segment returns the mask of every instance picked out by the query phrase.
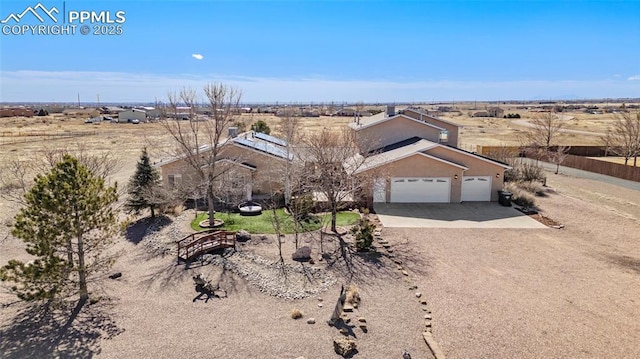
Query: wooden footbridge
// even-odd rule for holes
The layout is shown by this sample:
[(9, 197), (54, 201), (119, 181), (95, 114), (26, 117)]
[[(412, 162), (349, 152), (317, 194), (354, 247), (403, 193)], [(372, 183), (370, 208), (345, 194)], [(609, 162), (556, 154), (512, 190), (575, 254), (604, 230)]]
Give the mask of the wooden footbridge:
[(236, 233), (234, 232), (219, 230), (211, 230), (193, 233), (176, 242), (178, 249), (177, 253), (178, 261), (189, 261), (195, 257), (223, 248), (235, 248), (236, 240)]

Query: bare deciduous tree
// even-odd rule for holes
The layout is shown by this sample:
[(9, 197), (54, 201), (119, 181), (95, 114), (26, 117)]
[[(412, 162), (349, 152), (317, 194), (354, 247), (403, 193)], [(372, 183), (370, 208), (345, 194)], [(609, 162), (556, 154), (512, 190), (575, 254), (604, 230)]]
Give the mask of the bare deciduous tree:
[(548, 150), (547, 155), (548, 161), (556, 165), (555, 175), (559, 173), (559, 167), (565, 160), (568, 157), (571, 147), (567, 146), (557, 146)]
[[(287, 157), (297, 157), (293, 149), (300, 143), (303, 137), (302, 133), (300, 131), (300, 121), (299, 112), (297, 109), (288, 107), (280, 114), (281, 121), (277, 129), (277, 131), (288, 144), (285, 150)], [(299, 183), (294, 186), (293, 180), (299, 179), (299, 176), (293, 176), (295, 162), (289, 161), (284, 161), (283, 175), (284, 181), (284, 191), (285, 205), (289, 204), (291, 200), (293, 187), (298, 187)]]
[(107, 180), (111, 178), (115, 172), (121, 169), (122, 165), (121, 161), (117, 158), (109, 151), (103, 151), (91, 153), (82, 144), (74, 147), (65, 147), (53, 149), (45, 149), (31, 158), (23, 160), (17, 159), (10, 160), (0, 168), (0, 197), (4, 199), (21, 205), (25, 205), (24, 195), (30, 190), (34, 183), (33, 179), (37, 173), (45, 173), (51, 170), (55, 165), (63, 160), (68, 154), (75, 158), (95, 176)]
[(346, 129), (339, 131), (331, 131), (326, 128), (318, 132), (309, 135), (304, 141), (305, 161), (311, 165), (307, 176), (311, 188), (324, 196), (331, 211), (331, 230), (337, 232), (336, 223), (337, 213), (342, 207), (344, 203), (353, 199), (363, 190), (369, 190), (371, 185), (363, 176), (356, 177), (356, 172), (364, 166), (368, 156), (360, 154), (354, 130)]
[(216, 179), (225, 172), (225, 168), (218, 168), (217, 163), (224, 151), (223, 145), (226, 141), (225, 131), (233, 124), (241, 98), (241, 92), (230, 86), (218, 83), (213, 83), (204, 87), (204, 92), (211, 114), (205, 119), (201, 120), (197, 117), (195, 109), (197, 104), (196, 91), (189, 89), (183, 89), (177, 94), (169, 95), (170, 108), (177, 112), (178, 104), (183, 104), (189, 108), (190, 116), (188, 120), (170, 119), (166, 115), (160, 123), (174, 140), (177, 146), (176, 156), (180, 156), (195, 172), (198, 176), (206, 196), (210, 221), (214, 220), (215, 185)]
[(556, 145), (557, 139), (560, 136), (561, 130), (564, 126), (564, 122), (553, 112), (548, 112), (540, 116), (536, 117), (531, 120), (532, 127), (528, 128), (525, 134), (526, 141), (529, 146), (540, 148), (546, 153), (550, 147)]
[(637, 166), (637, 156), (640, 155), (640, 112), (634, 113), (617, 113), (614, 118), (613, 128), (609, 129), (603, 139), (605, 145), (607, 150), (619, 156), (624, 157), (626, 166), (630, 158), (634, 158), (634, 166)]

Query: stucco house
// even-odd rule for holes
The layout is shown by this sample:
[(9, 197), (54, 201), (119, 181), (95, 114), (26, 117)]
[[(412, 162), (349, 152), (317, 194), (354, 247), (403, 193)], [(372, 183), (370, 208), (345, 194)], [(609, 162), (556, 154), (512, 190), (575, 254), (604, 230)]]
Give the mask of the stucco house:
[[(235, 199), (251, 199), (257, 196), (263, 195), (267, 196), (283, 190), (282, 175), (283, 164), (293, 159), (293, 155), (290, 151), (287, 142), (276, 137), (251, 131), (239, 134), (229, 130), (229, 136), (219, 147), (216, 164), (216, 187), (218, 191), (218, 197), (231, 196)], [(179, 157), (156, 164), (161, 170), (163, 185), (168, 189), (201, 187), (202, 180), (195, 169), (187, 161), (185, 157)], [(199, 152), (204, 158), (211, 149), (206, 145), (201, 147)]]
[(367, 160), (353, 173), (363, 176), (368, 173), (377, 173), (370, 199), (374, 202), (455, 203), (470, 201), (498, 201), (498, 191), (502, 188), (505, 169), (510, 169), (509, 165), (457, 148), (460, 125), (429, 115), (418, 108), (408, 108), (398, 113), (390, 105), (385, 112), (351, 123), (350, 127), (355, 131), (361, 153), (357, 156), (363, 156)]

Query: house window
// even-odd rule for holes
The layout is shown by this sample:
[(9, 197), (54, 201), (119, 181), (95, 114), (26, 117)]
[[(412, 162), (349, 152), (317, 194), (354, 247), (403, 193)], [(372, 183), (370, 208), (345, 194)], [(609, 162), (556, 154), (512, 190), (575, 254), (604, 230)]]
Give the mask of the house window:
[(173, 175), (168, 175), (168, 188), (171, 189), (172, 189), (180, 185), (181, 183), (181, 174), (171, 174)]

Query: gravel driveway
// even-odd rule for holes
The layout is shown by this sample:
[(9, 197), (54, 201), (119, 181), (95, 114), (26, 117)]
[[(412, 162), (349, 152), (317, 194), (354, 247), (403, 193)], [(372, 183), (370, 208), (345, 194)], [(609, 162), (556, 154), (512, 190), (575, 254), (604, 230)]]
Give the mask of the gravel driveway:
[[(633, 210), (633, 203), (640, 203), (640, 192), (584, 179), (579, 180), (580, 191), (575, 190), (576, 181), (570, 177), (550, 175), (548, 184), (561, 190), (540, 201), (546, 215), (566, 225), (564, 230), (468, 229), (384, 229), (385, 236), (396, 240), (405, 252), (423, 260), (421, 266), (407, 263), (406, 267), (418, 276), (418, 285), (424, 290), (433, 310), (435, 336), (448, 358), (640, 358), (640, 211)], [(591, 196), (584, 196), (582, 190), (590, 191)], [(624, 201), (629, 205), (616, 206)]]

